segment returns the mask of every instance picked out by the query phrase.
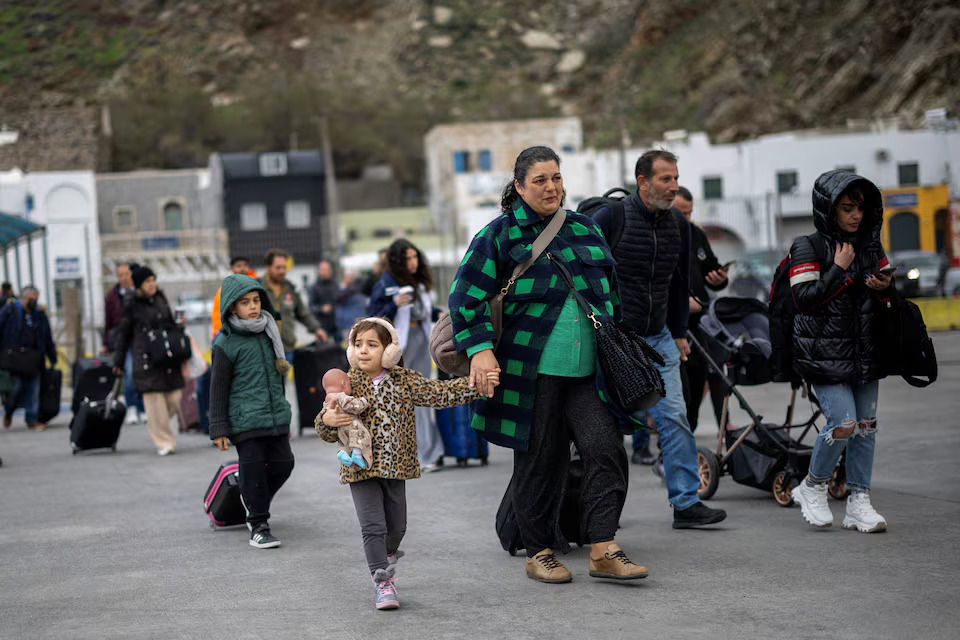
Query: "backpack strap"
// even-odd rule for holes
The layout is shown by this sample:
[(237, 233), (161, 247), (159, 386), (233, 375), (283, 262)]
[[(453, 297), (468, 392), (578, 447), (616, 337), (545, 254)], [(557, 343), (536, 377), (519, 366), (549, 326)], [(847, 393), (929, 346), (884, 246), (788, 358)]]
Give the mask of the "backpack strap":
[(625, 206), (623, 198), (611, 202), (611, 220), (610, 237), (608, 244), (612, 253), (619, 242), (622, 236), (625, 224)]

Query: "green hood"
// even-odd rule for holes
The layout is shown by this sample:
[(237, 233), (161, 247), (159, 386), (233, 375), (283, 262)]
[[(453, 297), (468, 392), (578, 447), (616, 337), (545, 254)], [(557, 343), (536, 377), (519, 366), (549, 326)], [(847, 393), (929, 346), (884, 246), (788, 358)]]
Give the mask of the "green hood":
[(230, 308), (240, 297), (252, 291), (258, 291), (260, 295), (261, 306), (262, 312), (269, 312), (275, 319), (279, 320), (279, 315), (276, 311), (266, 291), (260, 283), (246, 275), (240, 274), (231, 274), (224, 279), (221, 290), (220, 303), (220, 309), (221, 323), (224, 328), (228, 326), (227, 316)]

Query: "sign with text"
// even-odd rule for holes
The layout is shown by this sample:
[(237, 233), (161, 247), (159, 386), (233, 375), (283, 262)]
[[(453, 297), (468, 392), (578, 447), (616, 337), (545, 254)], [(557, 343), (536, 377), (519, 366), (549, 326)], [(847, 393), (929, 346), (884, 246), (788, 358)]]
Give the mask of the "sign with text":
[(55, 261), (56, 275), (65, 275), (80, 274), (80, 257), (72, 257), (57, 257)]
[(884, 198), (884, 208), (892, 208), (915, 207), (918, 205), (918, 196), (916, 192), (909, 192), (905, 193), (887, 194)]
[(174, 250), (179, 249), (179, 237), (175, 236), (155, 236), (142, 238), (142, 248), (145, 250)]

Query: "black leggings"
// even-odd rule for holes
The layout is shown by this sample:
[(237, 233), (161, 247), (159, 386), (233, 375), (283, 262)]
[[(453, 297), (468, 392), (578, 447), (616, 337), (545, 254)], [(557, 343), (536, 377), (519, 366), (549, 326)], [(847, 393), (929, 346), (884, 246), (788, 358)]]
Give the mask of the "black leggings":
[(599, 398), (593, 377), (574, 378), (540, 375), (538, 379), (528, 449), (514, 452), (513, 497), (517, 522), (528, 557), (532, 557), (547, 547), (559, 552), (561, 536), (558, 521), (564, 483), (570, 460), (570, 439), (574, 441), (584, 466), (583, 486), (581, 492), (582, 513), (581, 522), (585, 543), (596, 543), (614, 539), (626, 496), (627, 480), (627, 458), (623, 445), (623, 437), (604, 403)]

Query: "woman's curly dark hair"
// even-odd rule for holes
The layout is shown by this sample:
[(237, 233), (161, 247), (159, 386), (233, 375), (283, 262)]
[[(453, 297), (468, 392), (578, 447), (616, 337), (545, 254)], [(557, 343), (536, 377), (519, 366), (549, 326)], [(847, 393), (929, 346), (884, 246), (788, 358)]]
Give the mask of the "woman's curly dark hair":
[[(403, 237), (394, 241), (387, 250), (387, 267), (390, 274), (398, 284), (416, 286), (422, 283), (427, 291), (431, 290), (433, 282), (432, 276), (425, 255), (415, 246)], [(406, 255), (409, 248), (417, 251), (418, 265), (417, 271), (411, 274), (407, 269), (406, 262)]]

